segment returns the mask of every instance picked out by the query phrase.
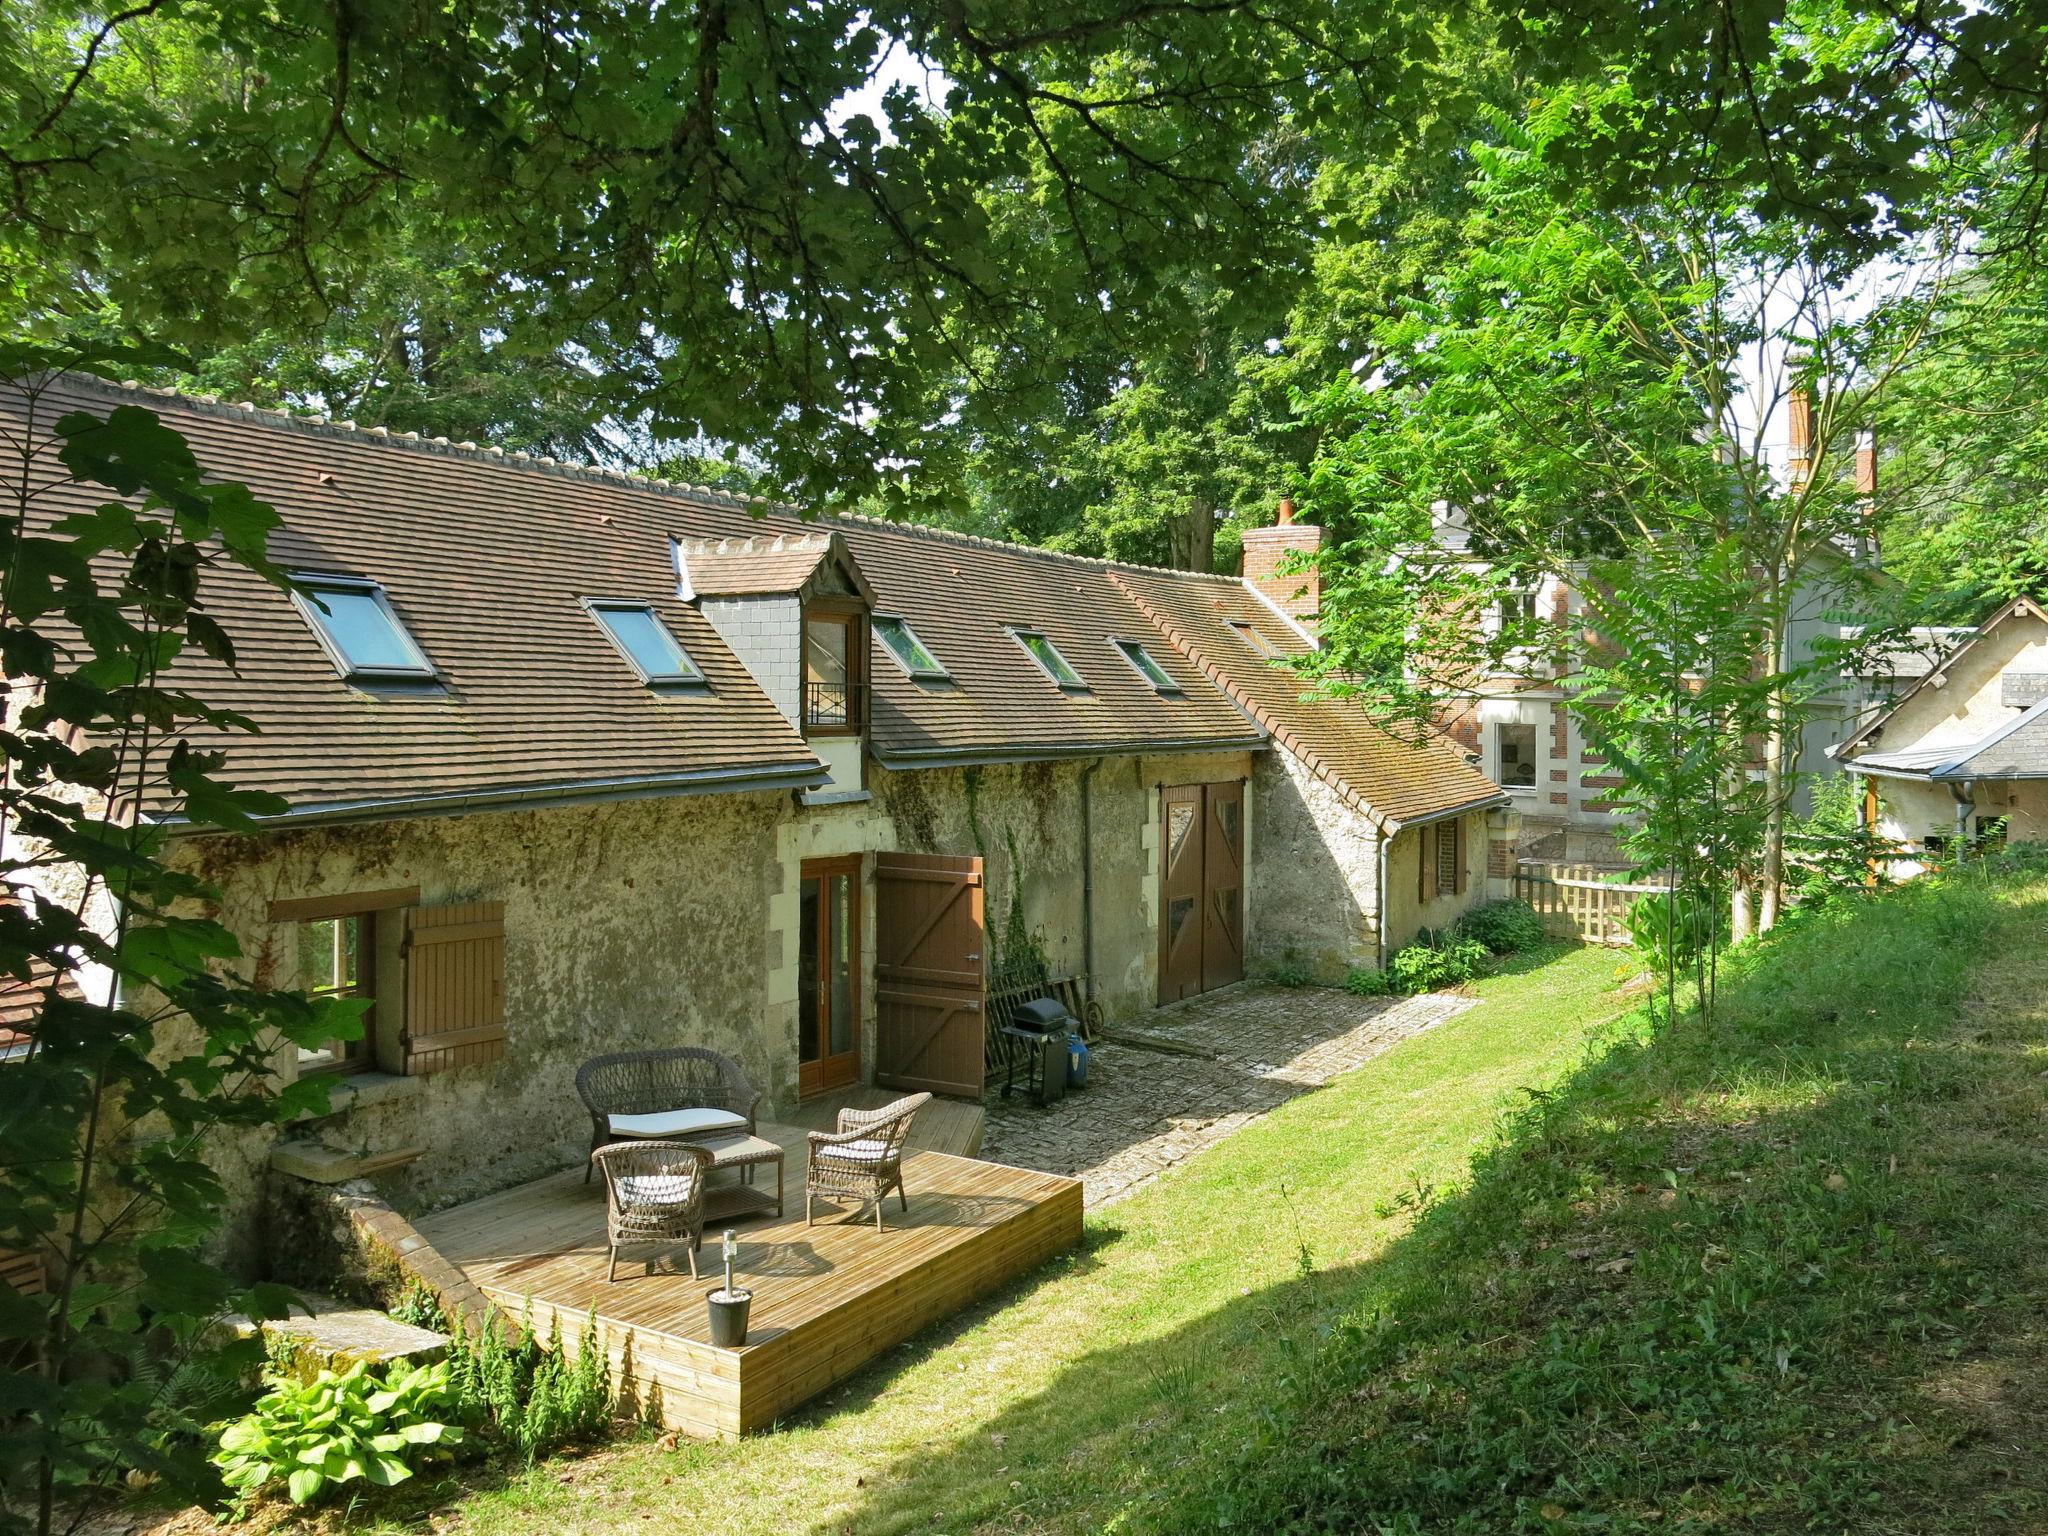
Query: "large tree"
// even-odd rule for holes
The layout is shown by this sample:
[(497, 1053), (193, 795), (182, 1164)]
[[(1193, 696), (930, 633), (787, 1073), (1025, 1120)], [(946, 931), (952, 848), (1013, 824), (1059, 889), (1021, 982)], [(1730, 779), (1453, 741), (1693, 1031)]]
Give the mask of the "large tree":
[[(102, 317), (202, 350), (276, 334), (312, 340), (340, 313), (367, 334), (387, 319), (378, 303), (393, 248), (454, 265), (488, 342), (516, 359), (581, 348), (619, 415), (656, 440), (740, 445), (763, 454), (784, 486), (819, 501), (879, 488), (899, 498), (938, 443), (932, 382), (983, 340), (1021, 329), (1141, 338), (1185, 309), (1176, 276), (1197, 248), (1219, 284), (1234, 286), (1273, 243), (1274, 186), (1251, 148), (1283, 117), (1307, 128), (1390, 109), (1423, 88), (1409, 14), (1319, 0), (1277, 0), (1271, 9), (1189, 0), (1059, 0), (1032, 8), (923, 1), (790, 7), (720, 0), (662, 8), (611, 0), (576, 7), (150, 0), (113, 12), (71, 0), (8, 0), (0, 13), (0, 187), (9, 215), (0, 258), (19, 318)], [(992, 219), (1005, 198), (1042, 208), (1038, 221)], [(433, 325), (406, 347), (424, 365)]]

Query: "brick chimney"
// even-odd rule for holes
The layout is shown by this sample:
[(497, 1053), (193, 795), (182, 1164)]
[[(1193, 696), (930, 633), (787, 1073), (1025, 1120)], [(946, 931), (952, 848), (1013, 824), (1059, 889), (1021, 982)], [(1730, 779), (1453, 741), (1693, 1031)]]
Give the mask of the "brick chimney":
[(1866, 430), (1858, 434), (1855, 456), (1855, 492), (1860, 501), (1867, 503), (1873, 502), (1878, 490), (1878, 470), (1876, 441), (1874, 432)]
[(1788, 479), (1793, 490), (1803, 488), (1811, 478), (1813, 457), (1813, 419), (1811, 395), (1803, 386), (1791, 390), (1787, 396), (1788, 415), (1787, 438), (1788, 462)]
[(1314, 569), (1281, 573), (1292, 555), (1311, 556), (1321, 549), (1325, 532), (1321, 527), (1296, 521), (1295, 504), (1291, 498), (1280, 501), (1276, 525), (1249, 529), (1242, 534), (1242, 579), (1312, 632), (1320, 610), (1320, 576)]

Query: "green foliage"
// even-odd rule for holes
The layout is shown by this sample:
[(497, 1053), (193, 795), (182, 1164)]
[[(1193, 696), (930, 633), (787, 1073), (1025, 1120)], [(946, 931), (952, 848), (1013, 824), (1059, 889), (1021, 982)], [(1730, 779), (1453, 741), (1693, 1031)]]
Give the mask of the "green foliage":
[(515, 1333), (502, 1328), (494, 1312), (477, 1335), (457, 1330), (451, 1352), (451, 1384), (467, 1415), (530, 1462), (566, 1444), (597, 1440), (610, 1431), (616, 1402), (608, 1358), (598, 1338), (594, 1312), (585, 1321), (576, 1358), (564, 1359), (558, 1321), (553, 1338), (544, 1347), (526, 1320)]
[(1354, 966), (1347, 969), (1343, 982), (1344, 989), (1354, 995), (1364, 997), (1376, 997), (1389, 995), (1393, 986), (1390, 972), (1376, 967)]
[(1271, 965), (1266, 978), (1274, 984), (1286, 988), (1295, 989), (1309, 986), (1313, 978), (1307, 965), (1297, 954), (1289, 951)]
[(385, 1378), (373, 1373), (366, 1362), (358, 1362), (342, 1374), (322, 1370), (310, 1383), (275, 1377), (250, 1414), (224, 1428), (214, 1460), (244, 1505), (281, 1480), (292, 1503), (308, 1505), (336, 1486), (359, 1480), (383, 1488), (413, 1476), (413, 1462), (434, 1452), (431, 1448), (461, 1443), (463, 1430), (445, 1421), (455, 1406), (450, 1366), (445, 1362), (427, 1366), (394, 1366)]
[(1682, 978), (1716, 945), (1726, 940), (1726, 925), (1722, 909), (1693, 893), (1644, 894), (1629, 905), (1624, 918), (1633, 946), (1646, 965), (1661, 978)]
[(600, 0), (565, 20), (506, 3), (283, 18), (250, 0), (100, 13), (65, 0), (30, 0), (0, 28), (0, 152), (6, 161), (0, 295), (15, 291), (9, 320), (110, 321), (235, 357), (223, 372), (431, 429), (501, 424), (532, 441), (589, 433), (595, 405), (653, 445), (766, 454), (779, 484), (819, 506), (871, 492), (898, 506), (930, 494), (956, 377), (971, 336), (997, 346), (1034, 325), (1069, 348), (1187, 328), (1189, 274), (1230, 292), (1297, 242), (1301, 141), (1345, 125), (1401, 123), (1390, 100), (1428, 101), (1438, 40), (1433, 17), (1300, 0), (1276, 18), (1240, 8), (1114, 0), (1023, 27), (928, 0), (884, 10), (657, 8)]
[(1476, 905), (1458, 919), (1453, 931), (1458, 937), (1479, 942), (1493, 955), (1504, 955), (1539, 948), (1547, 941), (1541, 918), (1527, 902), (1513, 898), (1505, 898)]
[[(281, 582), (263, 550), (277, 515), (237, 484), (208, 478), (183, 439), (140, 406), (59, 414), (44, 396), (56, 370), (122, 371), (176, 361), (161, 351), (56, 348), (0, 343), (0, 383), (12, 410), (0, 473), (0, 662), (25, 707), (2, 733), (0, 973), (37, 981), (42, 992), (0, 1097), (0, 1248), (38, 1256), (50, 1280), (46, 1295), (0, 1294), (0, 1352), (21, 1363), (8, 1380), (9, 1433), (0, 1437), (0, 1529), (49, 1528), (58, 1498), (85, 1503), (131, 1469), (200, 1493), (213, 1485), (188, 1384), (229, 1371), (214, 1323), (224, 1312), (280, 1316), (286, 1295), (276, 1287), (241, 1288), (206, 1255), (224, 1193), (206, 1150), (220, 1128), (274, 1124), (325, 1107), (325, 1080), (277, 1084), (270, 1067), (280, 1041), (308, 1045), (359, 1033), (363, 1002), (313, 999), (256, 986), (241, 975), (236, 940), (208, 914), (216, 892), (164, 860), (164, 817), (242, 830), (283, 802), (234, 789), (220, 776), (223, 754), (195, 743), (246, 724), (181, 689), (175, 663), (188, 650), (232, 665), (232, 645), (202, 605), (213, 573), (231, 565)], [(119, 496), (56, 522), (43, 499), (69, 479)], [(118, 1006), (96, 1002), (59, 982), (85, 967), (104, 967), (118, 985)], [(46, 866), (65, 865), (74, 880), (62, 902), (31, 899)]]
[(1449, 930), (1439, 934), (1429, 935), (1394, 952), (1387, 967), (1390, 990), (1397, 993), (1418, 993), (1456, 986), (1472, 980), (1489, 957), (1487, 945)]

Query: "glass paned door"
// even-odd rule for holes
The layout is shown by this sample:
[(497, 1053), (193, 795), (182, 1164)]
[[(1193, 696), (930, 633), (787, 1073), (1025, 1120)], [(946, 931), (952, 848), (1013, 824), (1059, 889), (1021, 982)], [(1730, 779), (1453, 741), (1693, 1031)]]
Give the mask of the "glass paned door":
[(805, 862), (802, 868), (799, 945), (799, 1092), (808, 1095), (859, 1082), (861, 969), (860, 859), (854, 858)]

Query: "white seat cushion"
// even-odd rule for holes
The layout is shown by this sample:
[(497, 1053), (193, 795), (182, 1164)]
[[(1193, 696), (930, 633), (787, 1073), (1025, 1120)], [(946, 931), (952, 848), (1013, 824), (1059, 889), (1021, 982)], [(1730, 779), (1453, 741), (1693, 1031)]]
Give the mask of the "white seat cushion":
[(877, 1163), (888, 1155), (887, 1143), (879, 1140), (862, 1139), (840, 1145), (829, 1146), (819, 1149), (820, 1159), (866, 1163)]
[(621, 1202), (629, 1206), (652, 1207), (685, 1204), (690, 1195), (690, 1185), (684, 1180), (675, 1176), (651, 1175), (628, 1175), (617, 1180), (617, 1191)]
[(719, 1135), (745, 1131), (747, 1123), (744, 1117), (730, 1111), (711, 1108), (691, 1108), (648, 1114), (612, 1114), (607, 1118), (611, 1135), (623, 1138), (654, 1139), (687, 1139), (693, 1135)]

